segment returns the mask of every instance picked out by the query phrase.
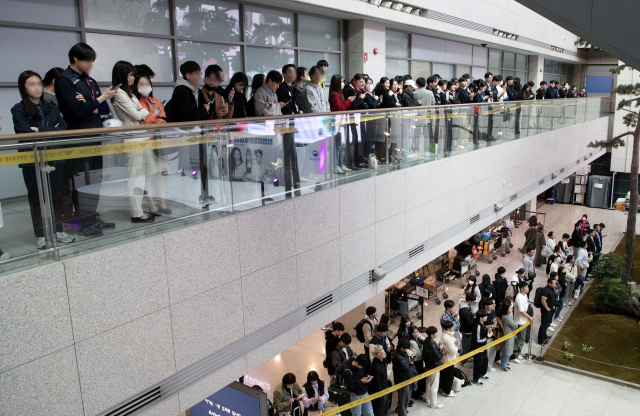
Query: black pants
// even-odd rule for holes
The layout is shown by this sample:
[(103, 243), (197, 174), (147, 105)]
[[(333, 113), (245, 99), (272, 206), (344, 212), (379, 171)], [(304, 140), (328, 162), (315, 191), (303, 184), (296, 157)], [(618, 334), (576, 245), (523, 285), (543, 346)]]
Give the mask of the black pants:
[(517, 108), (516, 111), (515, 130), (515, 134), (518, 135), (520, 134), (520, 125), (521, 113), (522, 109), (521, 108)]
[[(364, 162), (363, 155), (361, 152), (360, 145), (358, 139), (359, 138), (356, 124), (355, 122), (350, 124), (351, 132), (351, 141), (353, 144), (353, 153), (352, 166), (356, 166)], [(368, 138), (366, 124), (365, 122), (359, 122), (360, 130), (360, 139), (364, 145)]]
[(284, 133), (283, 136), (284, 171), (285, 181), (285, 192), (289, 192), (293, 188), (298, 189), (300, 186), (300, 181), (295, 143), (294, 133)]
[(387, 394), (379, 398), (372, 400), (372, 404), (374, 416), (386, 416), (391, 404), (391, 395)]
[[(492, 114), (488, 114), (488, 121), (487, 134), (488, 138), (492, 138), (493, 127), (493, 123), (494, 115)], [(492, 111), (492, 107), (491, 106), (487, 106), (487, 111), (490, 112)]]
[(487, 373), (488, 367), (488, 359), (487, 352), (486, 350), (479, 353), (474, 356), (473, 369), (473, 381), (477, 381), (483, 376)]
[(450, 394), (452, 386), (455, 372), (454, 366), (450, 366), (440, 371), (440, 382), (439, 386), (444, 394)]
[(201, 196), (202, 200), (206, 202), (207, 198), (209, 197), (208, 186), (208, 174), (207, 161), (206, 144), (203, 143), (198, 145), (199, 159), (200, 176), (201, 186)]
[(541, 313), (542, 317), (541, 318), (541, 322), (538, 334), (538, 343), (543, 344), (547, 337), (546, 332), (552, 322), (553, 310), (548, 311), (542, 307)]
[[(71, 202), (70, 192), (64, 192), (64, 173), (61, 164), (54, 170), (49, 173), (49, 179), (51, 190), (53, 212), (56, 232), (63, 232), (62, 222), (72, 220), (71, 216), (66, 217), (70, 208)], [(37, 185), (37, 175), (34, 165), (25, 165), (22, 170), (24, 180), (28, 193), (28, 198), (35, 237), (44, 237), (44, 232), (40, 202)]]
[(446, 154), (450, 153), (452, 149), (453, 135), (453, 119), (451, 118), (452, 114), (452, 110), (445, 110), (444, 114), (445, 126), (445, 136), (444, 151)]
[[(102, 183), (92, 184), (97, 197), (91, 201), (96, 204), (81, 210), (80, 208), (77, 190), (72, 190), (72, 198), (76, 211), (75, 217), (77, 218), (82, 228), (90, 227), (98, 222), (98, 218), (97, 207), (99, 203), (101, 187)], [(103, 163), (102, 156), (96, 156), (94, 157), (65, 160), (62, 167), (63, 175), (62, 179), (65, 184), (72, 180), (76, 173), (84, 174), (85, 170), (85, 163), (89, 164), (89, 170), (97, 170), (103, 168)], [(55, 168), (60, 168), (60, 165)]]

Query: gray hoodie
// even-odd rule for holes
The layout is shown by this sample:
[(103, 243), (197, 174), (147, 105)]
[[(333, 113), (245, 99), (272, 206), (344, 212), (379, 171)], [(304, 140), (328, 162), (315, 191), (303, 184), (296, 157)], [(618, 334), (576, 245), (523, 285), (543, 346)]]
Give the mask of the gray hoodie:
[(324, 91), (321, 86), (315, 84), (310, 81), (305, 82), (303, 97), (305, 108), (305, 113), (324, 113), (329, 112), (329, 107), (325, 96)]

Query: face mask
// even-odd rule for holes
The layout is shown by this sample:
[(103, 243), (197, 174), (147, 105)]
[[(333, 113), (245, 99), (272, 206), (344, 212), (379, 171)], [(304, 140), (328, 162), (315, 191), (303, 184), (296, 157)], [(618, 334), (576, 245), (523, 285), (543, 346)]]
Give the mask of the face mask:
[(345, 85), (344, 83), (345, 82), (341, 83), (341, 89), (344, 89)]
[(369, 84), (365, 86), (365, 89), (370, 92), (373, 90), (373, 84)]
[(503, 274), (499, 276), (503, 277), (501, 278), (505, 278), (506, 274)]
[(143, 96), (149, 96), (152, 91), (152, 87), (148, 86), (150, 87), (146, 87), (138, 88), (138, 92)]

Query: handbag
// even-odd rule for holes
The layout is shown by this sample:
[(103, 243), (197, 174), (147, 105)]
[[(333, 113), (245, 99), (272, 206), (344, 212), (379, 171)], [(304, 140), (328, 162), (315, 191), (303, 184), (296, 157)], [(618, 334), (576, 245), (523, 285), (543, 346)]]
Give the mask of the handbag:
[(375, 154), (372, 153), (369, 157), (368, 160), (368, 167), (371, 169), (377, 169), (378, 167), (378, 161), (375, 155)]
[(454, 377), (452, 385), (452, 391), (456, 393), (460, 392), (464, 381), (460, 379)]
[(547, 258), (553, 254), (553, 250), (548, 246), (544, 246), (541, 251), (541, 256)]

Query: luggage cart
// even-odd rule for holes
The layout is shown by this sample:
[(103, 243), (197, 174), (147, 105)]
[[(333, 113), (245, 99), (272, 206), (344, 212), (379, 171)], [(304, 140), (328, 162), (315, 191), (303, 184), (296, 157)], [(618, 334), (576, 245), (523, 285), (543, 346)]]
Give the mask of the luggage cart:
[(479, 255), (478, 260), (483, 258), (490, 264), (498, 258), (495, 252), (495, 244), (496, 240), (495, 236), (491, 236), (486, 243), (488, 243), (488, 247), (486, 255), (484, 253), (484, 246), (485, 242), (482, 242), (482, 245), (478, 245), (477, 247)]
[(440, 278), (436, 277), (435, 285), (428, 284), (426, 279), (423, 286), (416, 286), (415, 293), (417, 296), (428, 299), (431, 294), (435, 297), (434, 301), (438, 306), (442, 302), (438, 294), (441, 292), (443, 299), (448, 299), (448, 294), (446, 294), (444, 277)]
[(511, 243), (511, 234), (512, 234), (511, 230), (507, 229), (503, 231), (501, 231), (502, 237), (502, 243), (499, 249), (498, 248), (498, 252), (501, 257), (505, 257), (505, 255), (510, 253), (511, 249), (512, 247), (513, 249), (513, 243)]
[(463, 288), (465, 287), (468, 281), (468, 277), (470, 276), (470, 273), (474, 273), (476, 277), (480, 275), (479, 269), (478, 271), (477, 266), (477, 259), (471, 258), (470, 262), (464, 261), (460, 262), (461, 269), (460, 272), (460, 287)]

